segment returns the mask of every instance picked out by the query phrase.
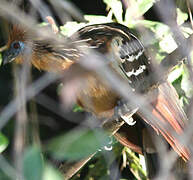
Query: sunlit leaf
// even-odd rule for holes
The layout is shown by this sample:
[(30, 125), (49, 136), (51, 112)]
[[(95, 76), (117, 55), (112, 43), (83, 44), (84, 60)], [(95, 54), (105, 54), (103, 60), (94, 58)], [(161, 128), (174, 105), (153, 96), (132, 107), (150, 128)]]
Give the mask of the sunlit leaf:
[(133, 22), (135, 22), (132, 17), (131, 14), (130, 9), (129, 11), (129, 7), (126, 11), (125, 15), (125, 19), (124, 24), (129, 27), (132, 28), (134, 27), (135, 23)]
[(160, 43), (160, 48), (165, 52), (170, 53), (174, 51), (177, 47), (177, 45), (173, 38), (171, 34), (169, 34), (163, 38), (160, 42), (159, 45)]
[(140, 24), (151, 30), (154, 33), (155, 37), (159, 42), (159, 47), (162, 52), (170, 53), (174, 51), (177, 47), (177, 45), (172, 35), (168, 26), (162, 23), (154, 21), (144, 20), (140, 20), (136, 22), (138, 23), (136, 24)]
[[(145, 157), (143, 155), (139, 154), (139, 162), (142, 168), (144, 173), (147, 172), (147, 167), (145, 161)], [(146, 175), (146, 174), (145, 173), (145, 175)]]
[(185, 37), (186, 38), (188, 38), (192, 33), (193, 35), (193, 29), (189, 27), (187, 27), (181, 26), (180, 29), (181, 29), (183, 34)]
[(183, 72), (183, 67), (182, 66), (178, 66), (169, 74), (168, 78), (169, 82), (173, 83), (171, 82), (173, 82), (181, 76)]
[(42, 22), (38, 24), (39, 27), (48, 26), (50, 24), (46, 22)]
[(180, 25), (184, 23), (188, 18), (188, 14), (184, 12), (182, 12), (178, 7), (177, 9), (177, 21), (178, 25)]
[(193, 96), (193, 87), (191, 82), (189, 78), (190, 78), (189, 73), (188, 75), (188, 71), (185, 67), (184, 69), (184, 73), (183, 74), (181, 83), (181, 87), (184, 91), (187, 97), (190, 98)]
[(133, 24), (135, 24), (136, 19), (144, 15), (153, 5), (155, 1), (156, 0), (130, 0), (129, 3), (129, 5), (127, 9), (126, 10), (125, 19), (124, 17), (125, 21), (125, 24), (129, 26), (129, 27), (133, 27)]
[(85, 26), (87, 24), (85, 23), (78, 23), (74, 21), (69, 22), (71, 21), (68, 22), (62, 26), (60, 28), (62, 34), (66, 36), (69, 36), (76, 32), (77, 30)]
[(73, 108), (73, 112), (83, 112), (84, 111), (83, 108), (76, 104), (75, 105)]
[(103, 0), (105, 4), (106, 2), (107, 6), (107, 7), (111, 8), (113, 13), (115, 16), (118, 22), (121, 23), (123, 22), (122, 17), (123, 12), (122, 5), (121, 1), (119, 0)]
[(129, 168), (130, 168), (133, 174), (137, 179), (141, 179), (143, 180), (147, 179), (146, 174), (143, 169), (140, 163), (140, 159), (136, 156), (134, 152), (128, 148), (124, 148), (125, 151), (127, 155), (127, 160), (129, 164)]
[[(187, 12), (188, 11), (187, 7), (187, 3), (184, 2), (186, 1), (179, 0), (175, 0), (176, 6), (176, 7), (182, 11), (183, 12)], [(191, 1), (192, 0), (190, 0), (190, 1)]]
[(50, 164), (46, 164), (44, 169), (43, 176), (42, 180), (63, 180), (64, 178), (60, 173), (59, 171), (53, 168)]
[(125, 13), (124, 22), (125, 25), (131, 28), (133, 28), (135, 23), (136, 18), (138, 18), (138, 8), (136, 0), (130, 0), (128, 4), (128, 6)]
[(102, 16), (98, 15), (85, 15), (84, 17), (90, 24), (94, 24), (105, 23), (112, 22), (111, 17)]
[(156, 53), (155, 59), (158, 60), (159, 63), (167, 56), (161, 52), (157, 52), (159, 53)]
[(187, 97), (183, 96), (180, 98), (180, 105), (183, 107), (187, 106), (189, 103), (189, 101)]
[(43, 160), (40, 149), (36, 146), (32, 146), (34, 147), (27, 148), (29, 149), (25, 152), (23, 162), (24, 176), (26, 180), (33, 180), (42, 179), (43, 167)]
[(0, 153), (2, 153), (7, 147), (9, 142), (8, 141), (7, 137), (5, 136), (0, 132)]
[(137, 1), (138, 7), (138, 16), (142, 16), (143, 15), (152, 7), (155, 2), (155, 0), (139, 0)]
[(109, 17), (97, 15), (84, 15), (85, 20), (89, 21), (86, 23), (79, 23), (75, 21), (68, 21), (67, 23), (60, 27), (61, 33), (66, 36), (70, 36), (78, 30), (83, 27), (90, 24), (94, 24), (105, 23), (112, 22), (111, 18)]
[(159, 38), (161, 40), (166, 36), (170, 34), (170, 30), (168, 26), (162, 23), (156, 21), (142, 20), (138, 20), (137, 22), (136, 20), (136, 24), (142, 25), (147, 28), (151, 30), (154, 34), (155, 33), (156, 38)]
[(144, 20), (138, 20), (137, 19), (136, 24), (139, 24), (145, 26), (147, 28), (148, 28), (153, 32), (158, 34), (160, 38), (164, 33), (165, 35), (165, 32), (169, 31), (169, 30), (168, 26), (162, 23), (156, 21)]
[(47, 145), (46, 150), (52, 154), (55, 158), (60, 159), (69, 159), (74, 160), (79, 159), (85, 157), (98, 150), (99, 148), (104, 146), (108, 141), (108, 136), (101, 130), (93, 130), (93, 131), (85, 129), (81, 129), (79, 130), (74, 130), (66, 134), (59, 137), (55, 138)]
[(2, 63), (2, 54), (0, 52), (0, 66)]
[(155, 33), (157, 37), (161, 40), (163, 40), (163, 38), (164, 38), (169, 35), (170, 35), (170, 30), (168, 26), (162, 23), (156, 22), (154, 22), (154, 26), (150, 28), (153, 30), (154, 30)]

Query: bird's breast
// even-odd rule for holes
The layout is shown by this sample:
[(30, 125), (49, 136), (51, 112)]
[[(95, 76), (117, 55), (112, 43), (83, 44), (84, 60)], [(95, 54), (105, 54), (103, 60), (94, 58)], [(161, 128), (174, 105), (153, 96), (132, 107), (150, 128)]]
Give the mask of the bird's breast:
[(79, 104), (87, 110), (91, 112), (94, 112), (95, 115), (104, 116), (112, 116), (114, 112), (114, 108), (117, 104), (117, 102), (119, 99), (118, 95), (105, 83), (100, 80), (100, 79), (93, 75), (89, 75), (87, 78), (87, 82), (85, 83), (84, 87), (80, 92), (78, 96), (78, 100)]

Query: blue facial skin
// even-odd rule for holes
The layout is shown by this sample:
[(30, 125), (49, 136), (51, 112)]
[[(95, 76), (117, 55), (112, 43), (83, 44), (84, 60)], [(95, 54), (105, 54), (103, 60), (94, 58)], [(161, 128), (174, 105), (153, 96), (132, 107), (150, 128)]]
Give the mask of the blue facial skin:
[(19, 41), (16, 41), (12, 42), (12, 43), (9, 49), (4, 52), (2, 56), (3, 61), (3, 65), (8, 63), (12, 61), (19, 55), (24, 51), (25, 45), (23, 42)]

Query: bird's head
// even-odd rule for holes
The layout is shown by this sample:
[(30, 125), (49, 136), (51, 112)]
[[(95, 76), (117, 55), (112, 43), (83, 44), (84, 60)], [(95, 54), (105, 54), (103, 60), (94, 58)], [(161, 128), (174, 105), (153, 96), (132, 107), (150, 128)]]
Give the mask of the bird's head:
[(3, 64), (6, 64), (13, 61), (22, 55), (22, 53), (24, 50), (25, 46), (24, 42), (20, 41), (15, 41), (13, 42), (12, 42), (8, 48), (3, 54)]
[[(50, 37), (45, 38), (44, 36), (42, 37), (35, 33), (29, 29), (21, 26), (16, 25), (11, 28), (7, 45), (6, 44), (7, 47), (3, 54), (3, 60), (2, 64), (6, 64), (13, 61), (17, 63), (17, 64), (21, 64), (26, 60), (30, 60), (29, 62), (35, 67), (40, 70), (50, 71), (55, 72), (60, 72), (70, 67), (73, 62), (72, 60), (79, 58), (79, 52), (75, 50), (72, 52), (78, 52), (72, 58), (72, 56), (69, 52), (68, 48), (70, 48), (64, 44), (59, 44), (58, 46), (58, 41), (54, 40), (54, 38), (48, 38)], [(43, 29), (46, 30), (48, 29)], [(71, 47), (70, 50), (72, 49)]]
[(15, 60), (17, 63), (21, 63), (23, 54), (26, 49), (26, 42), (27, 38), (26, 31), (22, 28), (17, 27), (19, 26), (13, 26), (9, 34), (9, 37), (6, 50), (3, 53), (3, 64), (6, 64)]

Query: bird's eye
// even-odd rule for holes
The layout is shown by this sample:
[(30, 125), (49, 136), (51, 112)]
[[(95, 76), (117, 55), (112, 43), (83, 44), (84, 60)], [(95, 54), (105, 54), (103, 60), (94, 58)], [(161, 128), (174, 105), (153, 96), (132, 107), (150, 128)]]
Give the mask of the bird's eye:
[(14, 42), (13, 45), (14, 49), (19, 49), (20, 47), (20, 43), (18, 42)]

